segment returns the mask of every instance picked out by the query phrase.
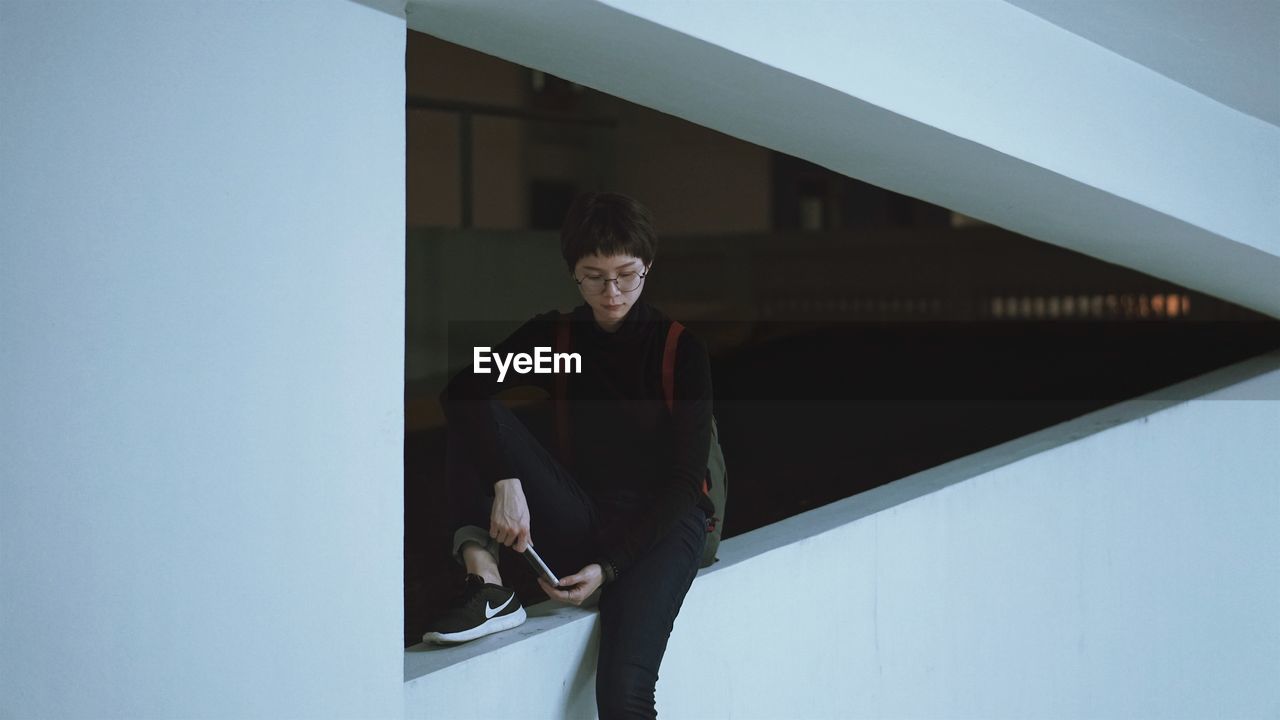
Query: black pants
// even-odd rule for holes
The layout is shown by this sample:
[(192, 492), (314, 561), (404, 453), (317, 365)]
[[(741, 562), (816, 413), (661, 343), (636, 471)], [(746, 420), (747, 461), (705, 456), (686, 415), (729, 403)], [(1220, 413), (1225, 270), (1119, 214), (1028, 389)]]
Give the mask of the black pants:
[[(601, 631), (596, 684), (597, 705), (602, 720), (624, 717), (656, 717), (654, 694), (659, 668), (675, 619), (696, 574), (706, 539), (704, 511), (695, 505), (655, 547), (603, 589), (599, 603)], [(530, 509), (530, 534), (535, 548), (557, 576), (575, 574), (594, 559), (596, 549), (627, 523), (630, 516), (620, 511), (603, 512), (571, 475), (506, 407), (495, 399), (489, 401), (497, 423), (500, 449), (515, 468)], [(493, 498), (493, 487), (477, 478), (457, 431), (449, 429), (446, 468), (453, 495), (456, 529), (454, 555), (460, 561), (459, 548), (467, 539), (488, 540), (489, 514)]]

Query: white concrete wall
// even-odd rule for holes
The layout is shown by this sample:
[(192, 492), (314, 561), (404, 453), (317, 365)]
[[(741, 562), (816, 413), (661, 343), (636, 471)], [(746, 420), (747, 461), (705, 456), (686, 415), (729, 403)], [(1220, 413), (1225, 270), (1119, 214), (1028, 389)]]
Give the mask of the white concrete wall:
[(343, 0), (256, 3), (158, 2), (5, 2), (0, 16), (0, 717), (398, 717), (402, 712), (402, 487), (404, 20), (391, 13)]
[[(700, 573), (678, 618), (658, 684), (658, 712), (667, 718), (1135, 718), (1261, 718), (1280, 714), (1280, 599), (1280, 445), (1280, 354), (1272, 354), (1137, 400), (1100, 411), (724, 542), (719, 564)], [(480, 665), (463, 650), (406, 653), (408, 717), (590, 717), (593, 614), (574, 609), (568, 624), (541, 617), (521, 636), (498, 641)], [(525, 704), (517, 708), (510, 697), (476, 702), (478, 685), (511, 693)]]
[[(1000, 0), (829, 3), (822, 0), (791, 0), (786, 3), (738, 3), (728, 0), (687, 3), (676, 0), (600, 0), (609, 5), (847, 94), (877, 107), (1059, 173), (1272, 254), (1280, 254), (1280, 213), (1266, 211), (1280, 189), (1280, 128), (1231, 109), (1145, 67)], [(934, 160), (944, 166), (945, 154)]]

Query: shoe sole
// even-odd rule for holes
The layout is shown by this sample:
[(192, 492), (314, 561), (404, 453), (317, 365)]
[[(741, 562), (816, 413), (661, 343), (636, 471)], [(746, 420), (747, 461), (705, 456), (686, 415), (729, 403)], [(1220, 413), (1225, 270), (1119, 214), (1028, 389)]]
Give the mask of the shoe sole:
[(428, 632), (423, 635), (423, 642), (439, 644), (454, 644), (469, 641), (487, 635), (516, 627), (524, 623), (527, 617), (525, 609), (520, 605), (514, 612), (494, 617), (479, 625), (470, 629), (453, 633)]

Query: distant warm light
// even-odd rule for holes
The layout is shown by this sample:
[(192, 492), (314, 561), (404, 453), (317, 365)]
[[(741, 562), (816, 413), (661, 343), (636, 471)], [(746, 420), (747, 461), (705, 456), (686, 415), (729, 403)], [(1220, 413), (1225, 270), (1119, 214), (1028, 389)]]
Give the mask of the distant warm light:
[[(1173, 294), (1120, 293), (1089, 295), (1057, 295), (993, 296), (986, 299), (989, 317), (1007, 320), (1057, 318), (1103, 319), (1107, 318), (1148, 319), (1174, 318), (1188, 315), (1190, 300), (1187, 295)], [(891, 301), (878, 300), (880, 311), (889, 310), (893, 312), (904, 310), (909, 313), (941, 312), (941, 300), (926, 298), (896, 298)]]

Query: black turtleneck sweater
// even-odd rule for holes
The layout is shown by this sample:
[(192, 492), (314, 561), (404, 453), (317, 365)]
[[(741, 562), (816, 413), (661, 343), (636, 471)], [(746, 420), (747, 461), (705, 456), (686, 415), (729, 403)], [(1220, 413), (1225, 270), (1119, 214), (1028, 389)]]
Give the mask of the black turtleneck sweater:
[[(615, 332), (607, 332), (596, 323), (586, 302), (572, 310), (571, 351), (582, 355), (582, 373), (568, 375), (567, 389), (572, 456), (569, 470), (602, 511), (605, 543), (596, 556), (622, 574), (671, 530), (677, 520), (697, 504), (712, 515), (714, 506), (701, 489), (709, 452), (712, 410), (712, 388), (709, 358), (704, 344), (685, 329), (677, 344), (674, 378), (674, 412), (669, 414), (664, 404), (661, 377), (663, 352), (671, 320), (657, 309), (638, 299)], [(495, 423), (488, 399), (505, 388), (532, 384), (554, 394), (554, 374), (516, 373), (513, 366), (499, 383), (495, 362), (487, 363), (491, 373), (474, 373), (471, 365), (455, 375), (440, 397), (448, 422), (463, 432), (482, 478), (490, 482), (519, 476), (498, 449)], [(490, 351), (494, 354), (527, 353), (532, 357), (537, 346), (555, 349), (557, 310), (536, 315)]]

